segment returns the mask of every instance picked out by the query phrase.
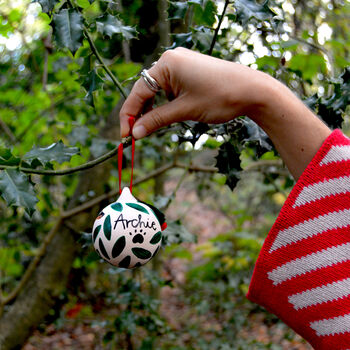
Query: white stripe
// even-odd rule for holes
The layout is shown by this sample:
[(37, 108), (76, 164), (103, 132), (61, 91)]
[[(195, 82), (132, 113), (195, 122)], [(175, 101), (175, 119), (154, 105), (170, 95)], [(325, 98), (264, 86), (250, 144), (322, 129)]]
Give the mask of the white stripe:
[(320, 163), (321, 166), (324, 165), (334, 162), (349, 160), (350, 160), (350, 145), (346, 145), (348, 146), (332, 146), (331, 148), (325, 156)]
[(270, 253), (280, 248), (288, 245), (324, 232), (330, 230), (350, 226), (350, 209), (346, 209), (342, 211), (337, 211), (329, 213), (311, 220), (308, 220), (294, 226), (289, 227), (286, 229), (279, 231), (277, 236), (275, 240), (270, 249)]
[(350, 243), (346, 243), (338, 246), (325, 249), (319, 252), (310, 254), (305, 256), (301, 258), (298, 258), (278, 267), (272, 271), (268, 272), (268, 278), (273, 281), (273, 285), (277, 285), (287, 280), (300, 275), (322, 268), (327, 267), (332, 265), (350, 260)]
[(298, 196), (293, 207), (294, 208), (320, 199), (325, 197), (342, 193), (350, 192), (350, 176), (341, 177), (323, 181), (324, 182), (319, 182), (309, 186), (305, 186)]
[(320, 336), (333, 335), (337, 334), (350, 332), (350, 314), (346, 314), (346, 315), (328, 319), (312, 322), (310, 323), (310, 327), (315, 330), (317, 335)]
[(350, 278), (338, 281), (296, 294), (288, 297), (289, 301), (294, 307), (296, 310), (308, 307), (313, 305), (320, 304), (326, 302), (335, 300), (350, 295)]

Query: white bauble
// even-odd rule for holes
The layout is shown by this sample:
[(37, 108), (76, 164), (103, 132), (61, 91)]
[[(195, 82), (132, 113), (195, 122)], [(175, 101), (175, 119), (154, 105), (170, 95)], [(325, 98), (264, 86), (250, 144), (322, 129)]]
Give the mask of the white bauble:
[(117, 201), (109, 205), (102, 210), (96, 220), (93, 226), (92, 236), (94, 248), (103, 259), (113, 265), (125, 268), (132, 268), (146, 264), (157, 252), (161, 244), (162, 236), (162, 224), (152, 208), (146, 204), (137, 200), (131, 193), (129, 188), (125, 187)]

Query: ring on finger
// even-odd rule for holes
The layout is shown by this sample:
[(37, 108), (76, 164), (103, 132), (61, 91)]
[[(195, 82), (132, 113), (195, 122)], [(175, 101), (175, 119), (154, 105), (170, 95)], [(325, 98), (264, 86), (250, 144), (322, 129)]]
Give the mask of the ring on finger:
[(146, 84), (150, 90), (156, 93), (160, 91), (161, 89), (161, 88), (157, 81), (152, 77), (150, 75), (146, 69), (143, 69), (140, 74)]

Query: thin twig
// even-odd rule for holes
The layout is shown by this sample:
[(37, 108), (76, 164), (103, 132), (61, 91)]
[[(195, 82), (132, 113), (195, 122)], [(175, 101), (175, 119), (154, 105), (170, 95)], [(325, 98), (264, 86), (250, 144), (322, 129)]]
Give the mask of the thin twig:
[(222, 13), (220, 17), (218, 25), (216, 29), (215, 30), (214, 34), (210, 47), (209, 52), (208, 50), (208, 55), (211, 55), (216, 42), (219, 31), (228, 5), (230, 1), (231, 0), (226, 0), (225, 3)]
[(88, 30), (84, 27), (84, 34), (86, 37), (89, 43), (91, 49), (95, 56), (102, 66), (103, 68), (110, 77), (112, 80), (115, 86), (117, 87), (124, 98), (125, 100), (127, 97), (127, 95), (124, 89), (121, 84), (115, 76), (111, 71), (104, 61), (102, 57), (99, 53)]
[(13, 143), (17, 141), (16, 137), (15, 136), (12, 132), (11, 130), (5, 122), (1, 119), (0, 120), (0, 125), (3, 130), (8, 137)]
[(39, 248), (37, 253), (22, 277), (20, 281), (7, 297), (3, 298), (2, 305), (6, 305), (16, 298), (25, 285), (31, 277), (37, 266), (42, 258), (46, 252), (47, 247), (54, 237), (59, 230), (62, 224), (62, 218), (59, 218), (58, 220), (51, 230), (46, 236)]
[(179, 180), (169, 199), (164, 207), (160, 209), (163, 211), (167, 210), (174, 199), (175, 199), (177, 191), (178, 191), (183, 181), (185, 180), (186, 176), (187, 175), (189, 170), (190, 165), (190, 163), (186, 169), (185, 167), (185, 170)]
[[(74, 173), (80, 171), (84, 170), (89, 169), (109, 159), (116, 155), (118, 150), (117, 145), (115, 148), (101, 156), (93, 160), (72, 168), (65, 169), (59, 170), (48, 170), (28, 168), (24, 167), (0, 165), (0, 169), (17, 169), (24, 173), (32, 174), (47, 175), (51, 175), (60, 176)], [(128, 147), (131, 143), (131, 139), (129, 136), (123, 143), (124, 147)]]
[[(99, 61), (103, 68), (110, 77), (112, 80), (115, 86), (117, 87), (124, 98), (125, 100), (127, 97), (127, 95), (124, 89), (119, 81), (111, 71), (104, 61), (102, 57), (98, 51), (91, 36), (89, 32), (85, 26), (83, 26), (83, 32), (87, 39), (90, 46), (91, 50), (96, 57), (98, 61)], [(79, 11), (79, 8), (75, 7), (71, 0), (67, 0), (68, 5), (72, 8), (78, 11)]]
[[(120, 190), (113, 190), (105, 194), (99, 196), (74, 208), (67, 211), (62, 214), (62, 219), (67, 219), (73, 216), (94, 206), (99, 204), (101, 202), (110, 198), (113, 198), (117, 196)], [(134, 181), (134, 186), (135, 186), (157, 176), (158, 176), (167, 171), (174, 168), (174, 163), (169, 163), (157, 169), (143, 177)]]

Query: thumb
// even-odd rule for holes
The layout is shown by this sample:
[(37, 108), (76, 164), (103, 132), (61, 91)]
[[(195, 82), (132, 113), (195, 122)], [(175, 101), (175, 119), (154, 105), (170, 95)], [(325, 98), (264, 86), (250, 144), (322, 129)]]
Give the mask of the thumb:
[(161, 128), (162, 127), (167, 126), (175, 122), (183, 121), (190, 118), (186, 118), (186, 113), (182, 107), (186, 105), (186, 104), (180, 102), (181, 97), (170, 102), (158, 107), (143, 115), (137, 120), (133, 128), (132, 133), (135, 139), (139, 139), (144, 137)]

